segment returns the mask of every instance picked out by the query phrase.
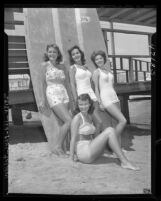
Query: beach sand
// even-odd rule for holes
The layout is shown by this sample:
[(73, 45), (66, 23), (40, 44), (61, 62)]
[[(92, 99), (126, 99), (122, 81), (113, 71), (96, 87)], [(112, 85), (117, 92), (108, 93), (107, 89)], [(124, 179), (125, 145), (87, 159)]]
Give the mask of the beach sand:
[(83, 164), (79, 162), (73, 162), (68, 158), (62, 158), (51, 155), (48, 149), (46, 139), (35, 132), (33, 126), (33, 132), (28, 132), (28, 136), (22, 137), (27, 134), (20, 127), (15, 133), (10, 130), (9, 156), (8, 161), (8, 193), (50, 194), (83, 195), (116, 194), (137, 194), (150, 193), (151, 189), (151, 129), (150, 125), (151, 107), (150, 109), (151, 103), (150, 99), (145, 101), (141, 101), (129, 102), (131, 125), (127, 126), (123, 135), (123, 146), (127, 151), (126, 155), (130, 161), (139, 166), (142, 170), (138, 171), (134, 171), (121, 168), (120, 164), (117, 158), (113, 158), (109, 157), (105, 154), (99, 159), (92, 164)]

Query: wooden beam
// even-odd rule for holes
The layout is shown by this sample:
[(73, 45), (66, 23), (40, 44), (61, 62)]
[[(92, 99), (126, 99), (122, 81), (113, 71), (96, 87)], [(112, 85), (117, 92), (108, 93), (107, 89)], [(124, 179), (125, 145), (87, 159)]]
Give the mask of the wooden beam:
[[(137, 22), (133, 20), (126, 20), (126, 18), (122, 19), (117, 19), (119, 18), (115, 19), (111, 20), (111, 21), (107, 19), (109, 18), (106, 17), (100, 17), (100, 21), (106, 21), (116, 23), (123, 23), (128, 24), (132, 25), (130, 24), (137, 25), (145, 26), (145, 22), (144, 24), (144, 22)], [(146, 26), (155, 27), (156, 27), (156, 24), (147, 24)]]
[(127, 30), (117, 29), (112, 29), (114, 30), (107, 28), (102, 28), (103, 31), (112, 32), (122, 33), (127, 34), (132, 34), (145, 35), (152, 35), (153, 33), (138, 31)]
[(22, 62), (26, 61), (27, 62), (28, 61), (27, 56), (11, 56), (8, 58), (8, 62), (12, 63), (17, 62)]
[(26, 68), (24, 69), (29, 68), (29, 66), (28, 62), (14, 63), (10, 63), (9, 61), (8, 65), (9, 69), (13, 69), (13, 68), (15, 69)]
[(104, 16), (105, 15), (111, 15), (109, 14), (115, 10), (117, 13), (117, 9), (120, 9), (118, 8), (102, 8), (102, 10), (99, 10), (98, 15), (100, 17)]
[(17, 49), (26, 50), (26, 44), (24, 43), (10, 43), (8, 44), (8, 48), (9, 50), (13, 49)]
[(12, 68), (14, 69), (10, 68), (9, 67), (9, 71), (8, 69), (10, 75), (21, 74), (29, 74), (30, 76), (30, 72), (29, 68)]
[(8, 56), (11, 57), (27, 57), (27, 53), (26, 50), (9, 50), (8, 52)]
[(35, 98), (33, 90), (29, 89), (25, 89), (27, 90), (23, 90), (11, 91), (9, 93), (9, 105), (20, 104), (33, 103), (37, 102), (35, 100)]
[(108, 18), (109, 20), (115, 18), (120, 17), (120, 15), (125, 13), (133, 9), (134, 8), (121, 8), (121, 10), (115, 13), (109, 17)]
[(13, 105), (11, 109), (12, 120), (14, 125), (23, 125), (23, 121), (21, 108), (15, 105)]
[(145, 20), (152, 17), (152, 16), (156, 16), (156, 12), (154, 11), (152, 11), (138, 18), (136, 18), (136, 20), (137, 22)]
[(129, 15), (125, 17), (125, 20), (128, 20), (134, 18), (135, 19), (139, 17), (139, 16), (143, 16), (144, 14), (148, 12), (148, 14), (150, 10), (151, 12), (151, 9), (147, 8), (135, 8), (134, 7), (133, 12), (132, 11), (130, 15), (129, 13)]
[(25, 36), (8, 36), (8, 43), (25, 43)]
[(146, 21), (145, 24), (156, 24), (156, 17), (152, 18)]

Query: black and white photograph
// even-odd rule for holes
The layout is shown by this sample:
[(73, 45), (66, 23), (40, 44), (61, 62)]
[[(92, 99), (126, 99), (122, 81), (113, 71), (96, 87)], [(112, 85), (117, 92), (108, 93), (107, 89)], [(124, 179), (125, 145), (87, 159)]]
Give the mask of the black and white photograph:
[(8, 5), (4, 9), (4, 33), (7, 39), (8, 71), (8, 117), (8, 144), (7, 187), (7, 194), (79, 195), (152, 195), (152, 98), (152, 76), (155, 76), (156, 62), (156, 36), (157, 32), (156, 15), (156, 7), (121, 7), (113, 6), (83, 7), (12, 7)]

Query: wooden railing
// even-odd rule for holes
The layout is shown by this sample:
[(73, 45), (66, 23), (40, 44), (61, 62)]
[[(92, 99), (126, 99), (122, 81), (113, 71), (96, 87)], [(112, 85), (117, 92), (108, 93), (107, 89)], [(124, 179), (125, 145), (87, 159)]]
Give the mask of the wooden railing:
[[(10, 84), (9, 99), (9, 104), (12, 109), (12, 117), (14, 124), (23, 124), (21, 110), (22, 108), (28, 110), (37, 111), (37, 108), (33, 91), (28, 62), (26, 46), (24, 31), (24, 23), (23, 21), (24, 17), (23, 13), (23, 9), (19, 8), (5, 9), (5, 29), (10, 31), (11, 34), (8, 35), (8, 54), (9, 80)], [(121, 107), (125, 110), (129, 109), (128, 108), (127, 99), (128, 101), (128, 94), (132, 93), (133, 88), (119, 84), (123, 83), (131, 85), (133, 82), (147, 81), (148, 74), (150, 74), (150, 62), (141, 61), (135, 58), (146, 58), (144, 57), (150, 58), (149, 56), (131, 55), (108, 55), (111, 61), (111, 65), (114, 75), (114, 82), (119, 85), (118, 88), (118, 92), (121, 91), (122, 98), (127, 100), (123, 101), (122, 100), (123, 106)], [(15, 80), (18, 86), (14, 87), (12, 83), (14, 79), (10, 79), (12, 75), (19, 75), (22, 77)], [(20, 19), (18, 20), (14, 19), (13, 12), (15, 12), (19, 15), (20, 13)], [(14, 32), (16, 30), (15, 28), (16, 24), (22, 30), (20, 31)], [(128, 91), (124, 92), (123, 88), (128, 88)], [(142, 88), (137, 86), (136, 89), (138, 91)], [(27, 73), (29, 79), (25, 78)], [(142, 73), (142, 79), (139, 78)], [(145, 92), (146, 88), (147, 87), (143, 87)], [(12, 35), (12, 29), (14, 33)], [(124, 113), (128, 113), (126, 110)], [(145, 66), (143, 65), (145, 62)]]
[[(114, 74), (114, 82), (116, 83), (120, 83), (124, 82), (129, 83), (143, 81), (149, 81), (151, 80), (150, 75), (150, 70), (151, 62), (141, 60), (141, 59), (146, 58), (150, 58), (150, 56), (134, 55), (110, 55), (108, 56), (111, 62), (111, 68)], [(135, 59), (138, 58), (140, 59)], [(125, 62), (126, 60), (126, 64)]]

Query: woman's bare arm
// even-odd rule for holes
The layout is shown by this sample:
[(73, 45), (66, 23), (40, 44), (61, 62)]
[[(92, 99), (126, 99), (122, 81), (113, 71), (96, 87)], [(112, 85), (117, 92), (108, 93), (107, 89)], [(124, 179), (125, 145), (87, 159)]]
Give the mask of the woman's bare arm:
[(95, 70), (93, 74), (92, 79), (94, 83), (95, 92), (98, 102), (101, 103), (100, 95), (99, 88), (99, 74), (98, 70)]
[(74, 156), (76, 153), (76, 144), (78, 135), (78, 131), (80, 123), (80, 119), (79, 115), (76, 115), (73, 119), (71, 123), (71, 135), (70, 150), (70, 156), (72, 160), (74, 160)]
[(75, 68), (70, 68), (69, 73), (70, 83), (73, 96), (75, 103), (77, 99), (76, 83), (75, 80), (75, 75), (76, 71)]

